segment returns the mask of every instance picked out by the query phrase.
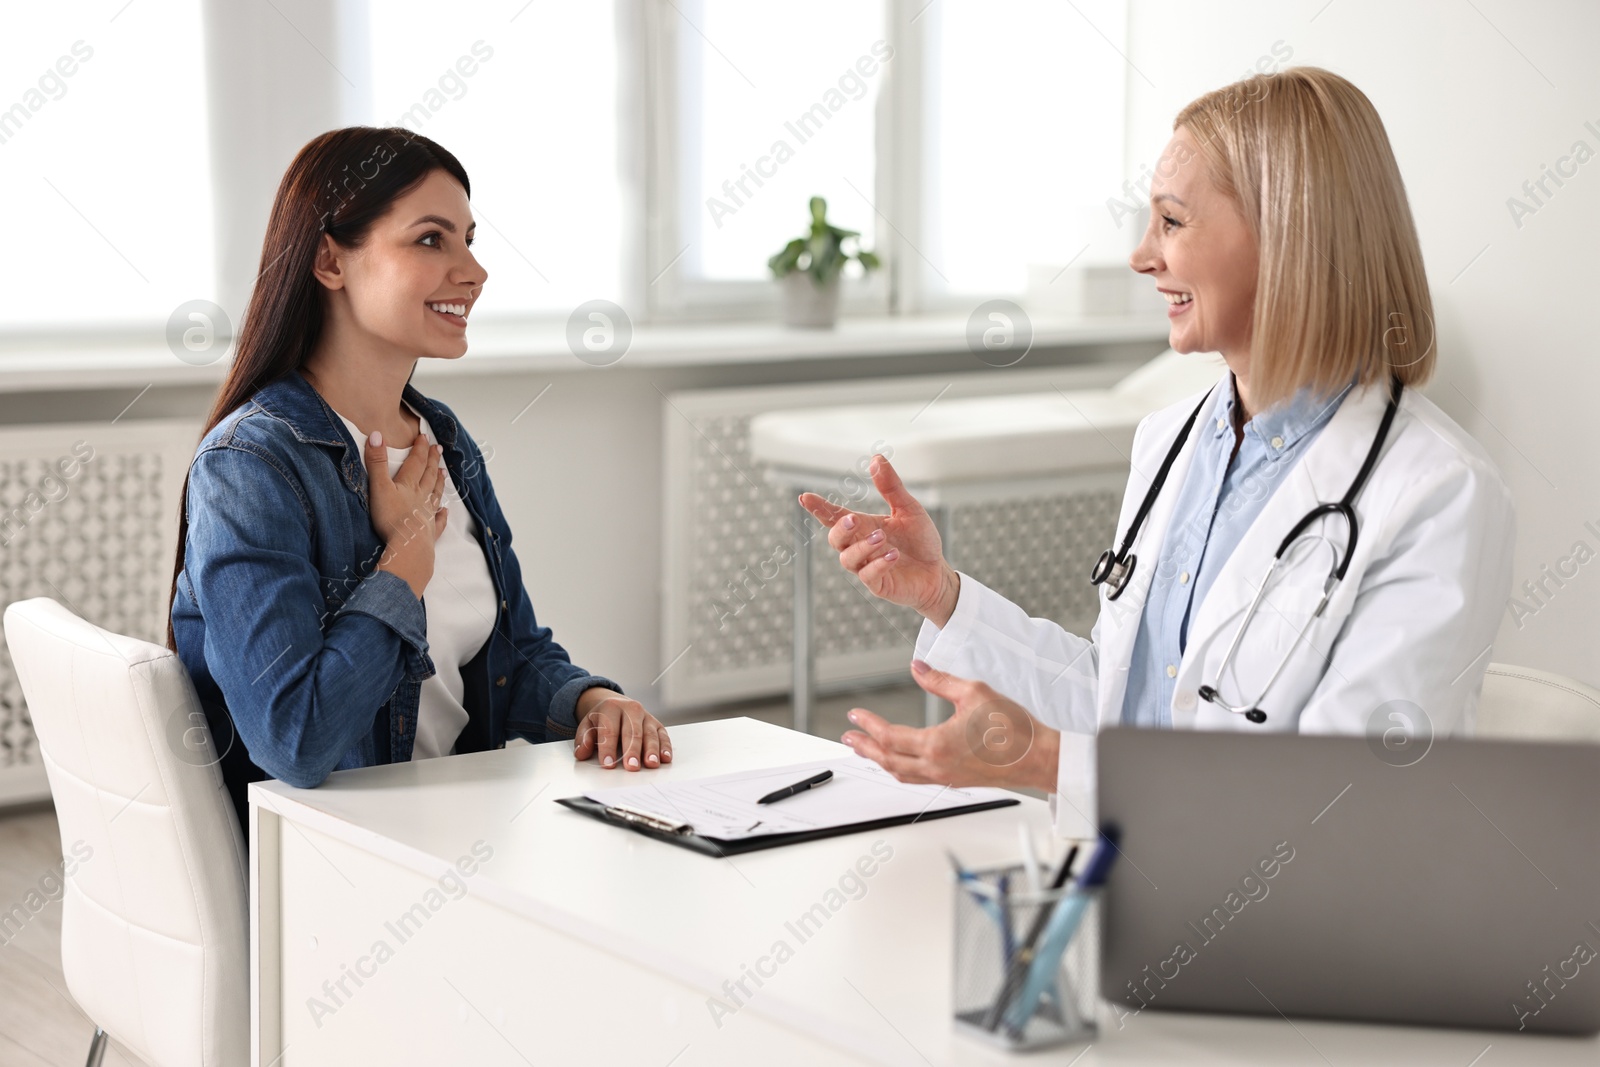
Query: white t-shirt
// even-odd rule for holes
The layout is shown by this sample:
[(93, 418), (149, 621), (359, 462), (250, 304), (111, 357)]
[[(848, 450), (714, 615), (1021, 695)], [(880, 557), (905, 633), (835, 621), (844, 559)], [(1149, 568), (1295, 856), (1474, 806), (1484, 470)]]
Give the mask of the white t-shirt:
[[(498, 599), (474, 522), (447, 471), (443, 505), (449, 509), (446, 528), (435, 544), (435, 568), (423, 596), (426, 619), (426, 636), (436, 673), (421, 683), (413, 760), (449, 755), (469, 716), (463, 704), (464, 685), (460, 668), (476, 656), (490, 636), (498, 608)], [(412, 449), (387, 447), (389, 474), (395, 475)], [(348, 417), (339, 416), (361, 449), (364, 463), (366, 435)], [(420, 421), (420, 430), (431, 444), (438, 443), (426, 419), (412, 409)], [(438, 465), (445, 467), (442, 454)]]

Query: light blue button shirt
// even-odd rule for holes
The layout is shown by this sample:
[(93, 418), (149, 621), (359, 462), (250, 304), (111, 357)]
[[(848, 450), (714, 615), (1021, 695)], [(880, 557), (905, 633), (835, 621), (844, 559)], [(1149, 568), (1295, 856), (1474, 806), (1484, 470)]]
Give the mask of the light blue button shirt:
[(1236, 455), (1232, 418), (1236, 401), (1231, 376), (1227, 387), (1216, 389), (1199, 422), (1196, 451), (1180, 490), (1137, 630), (1122, 713), (1123, 725), (1169, 728), (1177, 668), (1185, 648), (1189, 621), (1219, 572), (1286, 475), (1324, 427), (1351, 386), (1347, 386), (1329, 400), (1303, 388), (1286, 401), (1249, 419)]

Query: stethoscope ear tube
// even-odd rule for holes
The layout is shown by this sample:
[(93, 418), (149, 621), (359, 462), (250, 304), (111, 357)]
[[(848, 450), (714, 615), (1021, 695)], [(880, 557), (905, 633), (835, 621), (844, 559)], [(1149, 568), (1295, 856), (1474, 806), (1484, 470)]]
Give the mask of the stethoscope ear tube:
[[(1309, 511), (1298, 521), (1281, 542), (1268, 569), (1268, 573), (1248, 607), (1233, 640), (1218, 667), (1219, 676), (1226, 672), (1259, 605), (1274, 571), (1294, 543), (1314, 522), (1328, 515), (1339, 514), (1347, 523), (1348, 537), (1343, 553), (1337, 554), (1312, 619), (1321, 616), (1336, 585), (1343, 580), (1357, 543), (1359, 528), (1353, 504), (1369, 478), (1388, 435), (1397, 411), (1403, 385), (1396, 376), (1392, 380), (1389, 400), (1374, 439), (1358, 472), (1341, 500), (1335, 503), (1321, 503)], [(1267, 715), (1258, 705), (1283, 671), (1293, 653), (1305, 638), (1305, 629), (1302, 629), (1256, 700), (1242, 706), (1228, 705), (1214, 685), (1202, 685), (1198, 691), (1200, 698), (1243, 716), (1252, 723), (1266, 723)]]
[(1111, 584), (1111, 589), (1107, 595), (1107, 600), (1117, 600), (1136, 567), (1137, 558), (1130, 550), (1163, 487), (1170, 470), (1215, 387), (1214, 385), (1200, 401), (1177, 434), (1118, 547), (1103, 552), (1091, 571), (1090, 580), (1092, 585)]

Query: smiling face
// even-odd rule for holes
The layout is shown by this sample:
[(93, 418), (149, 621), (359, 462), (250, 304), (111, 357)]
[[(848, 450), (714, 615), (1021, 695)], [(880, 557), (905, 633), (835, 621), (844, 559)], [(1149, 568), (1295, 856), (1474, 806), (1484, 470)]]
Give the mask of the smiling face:
[(1170, 344), (1178, 353), (1220, 351), (1242, 379), (1248, 364), (1258, 265), (1257, 245), (1236, 201), (1215, 184), (1196, 140), (1186, 126), (1178, 128), (1164, 151), (1151, 184), (1151, 223), (1129, 261), (1134, 270), (1150, 276), (1169, 302)]
[(359, 336), (414, 357), (458, 358), (467, 351), (466, 324), (487, 275), (470, 250), (475, 228), (466, 191), (447, 171), (435, 169), (373, 224), (360, 248), (342, 248), (325, 236), (316, 275), (330, 291), (331, 315)]

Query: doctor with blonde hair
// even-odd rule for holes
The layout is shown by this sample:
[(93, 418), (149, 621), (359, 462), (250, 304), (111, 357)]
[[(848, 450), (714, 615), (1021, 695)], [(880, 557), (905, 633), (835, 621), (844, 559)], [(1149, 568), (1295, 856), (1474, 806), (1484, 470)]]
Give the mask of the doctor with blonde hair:
[(1347, 79), (1315, 67), (1290, 67), (1205, 94), (1180, 111), (1150, 187), (1151, 220), (1130, 261), (1169, 301), (1170, 345), (1179, 353), (1221, 353), (1228, 369), (1209, 390), (1146, 417), (1137, 429), (1115, 542), (1092, 570), (1101, 612), (1088, 640), (1027, 612), (944, 561), (937, 529), (882, 456), (870, 468), (889, 515), (857, 513), (805, 493), (800, 502), (825, 525), (842, 564), (875, 596), (916, 609), (924, 618), (912, 670), (921, 687), (954, 703), (955, 715), (933, 728), (898, 727), (859, 707), (843, 740), (905, 782), (1031, 787), (1048, 792), (1060, 834), (1093, 834), (1095, 733), (1108, 726), (1293, 733), (1441, 735), (1468, 731), (1510, 584), (1515, 512), (1505, 483), (1480, 446), (1418, 390), (1436, 366), (1434, 315), (1419, 242), (1394, 154), (1373, 103)]

